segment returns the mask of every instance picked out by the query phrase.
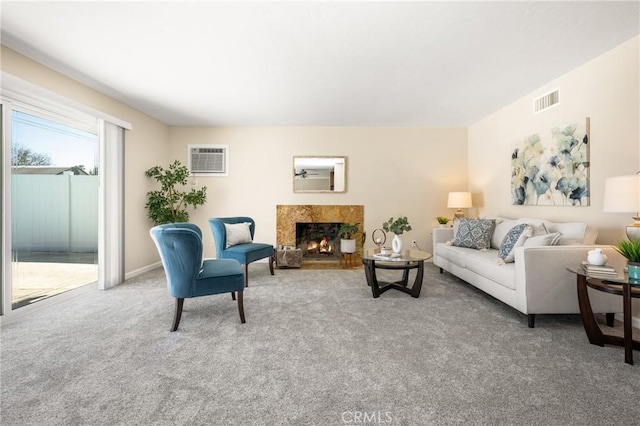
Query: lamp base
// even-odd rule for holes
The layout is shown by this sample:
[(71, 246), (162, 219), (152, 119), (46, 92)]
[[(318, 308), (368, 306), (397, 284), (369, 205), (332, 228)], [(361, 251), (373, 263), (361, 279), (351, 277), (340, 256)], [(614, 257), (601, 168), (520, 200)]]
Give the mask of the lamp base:
[(454, 219), (457, 219), (464, 218), (464, 214), (461, 209), (457, 209), (456, 213), (454, 215)]
[(640, 226), (638, 226), (634, 224), (635, 225), (630, 225), (626, 227), (626, 232), (627, 236), (630, 241), (635, 241), (640, 240)]

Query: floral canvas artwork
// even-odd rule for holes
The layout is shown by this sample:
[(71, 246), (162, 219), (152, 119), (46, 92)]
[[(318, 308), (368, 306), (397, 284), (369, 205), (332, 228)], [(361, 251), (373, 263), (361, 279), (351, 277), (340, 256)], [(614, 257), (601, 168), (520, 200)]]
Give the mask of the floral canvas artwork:
[(588, 206), (590, 202), (589, 179), (589, 119), (587, 118), (584, 124), (570, 124), (564, 127), (553, 128), (548, 134), (541, 135), (537, 133), (525, 138), (512, 153), (511, 162), (512, 166), (511, 189), (514, 205), (575, 206)]

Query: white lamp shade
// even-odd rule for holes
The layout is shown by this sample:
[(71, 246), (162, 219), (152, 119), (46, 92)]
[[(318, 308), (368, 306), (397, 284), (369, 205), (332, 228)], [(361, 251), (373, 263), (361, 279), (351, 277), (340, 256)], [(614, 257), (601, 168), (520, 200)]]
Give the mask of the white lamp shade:
[(447, 207), (450, 208), (468, 208), (472, 207), (472, 198), (470, 192), (449, 192), (448, 196), (448, 200)]
[(629, 175), (627, 176), (620, 176), (607, 178), (605, 182), (604, 200), (603, 207), (603, 212), (636, 213), (640, 212), (640, 175)]

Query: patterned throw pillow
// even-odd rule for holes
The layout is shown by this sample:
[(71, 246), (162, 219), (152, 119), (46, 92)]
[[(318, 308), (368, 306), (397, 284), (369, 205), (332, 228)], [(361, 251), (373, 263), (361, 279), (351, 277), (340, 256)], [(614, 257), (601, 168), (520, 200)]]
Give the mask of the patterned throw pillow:
[(511, 263), (515, 261), (514, 254), (515, 248), (523, 245), (528, 237), (532, 235), (532, 227), (527, 224), (519, 224), (511, 229), (504, 238), (498, 252), (498, 257), (506, 263)]
[(489, 248), (492, 234), (495, 227), (495, 219), (471, 219), (461, 218), (459, 221), (458, 228), (453, 243), (454, 246), (484, 250)]

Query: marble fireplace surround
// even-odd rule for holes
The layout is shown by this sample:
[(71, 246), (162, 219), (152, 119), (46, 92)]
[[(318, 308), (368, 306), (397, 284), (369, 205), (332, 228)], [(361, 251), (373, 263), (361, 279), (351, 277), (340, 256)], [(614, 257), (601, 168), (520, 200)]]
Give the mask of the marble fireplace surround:
[(356, 243), (356, 250), (360, 250), (362, 246), (361, 242), (362, 232), (364, 228), (364, 205), (276, 205), (276, 212), (277, 240), (276, 244), (286, 246), (295, 246), (296, 236), (296, 222), (333, 222), (360, 223), (360, 231), (355, 235)]

